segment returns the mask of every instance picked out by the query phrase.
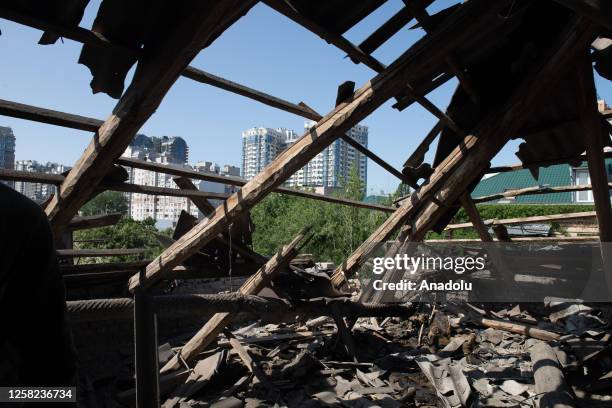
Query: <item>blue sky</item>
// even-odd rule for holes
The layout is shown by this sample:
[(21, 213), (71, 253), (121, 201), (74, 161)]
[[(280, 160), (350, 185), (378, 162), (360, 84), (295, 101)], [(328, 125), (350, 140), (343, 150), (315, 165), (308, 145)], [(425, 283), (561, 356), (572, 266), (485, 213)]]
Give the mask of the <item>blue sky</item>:
[[(263, 4), (259, 4), (191, 62), (193, 66), (296, 103), (303, 101), (323, 115), (333, 108), (338, 84), (348, 80), (354, 81), (358, 87), (374, 76), (375, 72), (360, 64), (355, 66), (342, 52)], [(254, 126), (287, 127), (301, 132), (304, 119), (215, 88), (181, 77), (167, 95), (158, 110), (140, 131), (149, 135), (175, 135), (184, 137), (190, 148), (190, 162), (207, 160), (240, 166), (241, 131)], [(0, 98), (102, 119), (106, 118), (117, 101), (104, 94), (92, 95), (89, 83), (91, 78), (87, 67), (77, 64), (81, 45), (68, 40), (49, 46), (36, 45), (42, 32), (0, 19), (0, 51), (3, 57), (0, 66)], [(401, 112), (391, 109), (391, 100), (362, 123), (370, 127), (369, 148), (399, 169), (401, 165), (435, 123), (435, 118), (416, 104)], [(0, 126), (12, 126), (17, 139), (16, 158), (54, 161), (70, 165), (79, 158), (91, 138), (91, 133), (0, 116)], [(359, 43), (404, 5), (401, 0), (390, 0), (345, 35), (350, 40)], [(410, 30), (406, 27), (373, 54), (385, 64), (389, 64), (424, 33), (420, 30)], [(391, 192), (397, 185), (397, 179), (369, 160), (368, 167), (368, 193)], [(446, 107), (457, 82), (449, 81), (446, 85), (431, 93), (428, 97), (440, 108)], [(518, 162), (514, 154), (518, 142), (511, 142), (494, 160), (494, 164), (506, 164)], [(99, 5), (99, 0), (92, 0), (81, 26), (90, 28)], [(612, 98), (612, 87), (600, 78), (596, 78), (599, 94), (610, 102)], [(458, 2), (450, 0), (438, 0), (428, 10), (432, 12)]]

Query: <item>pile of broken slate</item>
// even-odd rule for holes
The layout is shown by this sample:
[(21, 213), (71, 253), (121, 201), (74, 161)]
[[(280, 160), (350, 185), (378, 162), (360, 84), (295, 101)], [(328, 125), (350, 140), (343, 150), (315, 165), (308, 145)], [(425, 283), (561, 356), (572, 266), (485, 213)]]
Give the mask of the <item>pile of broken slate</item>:
[[(609, 304), (587, 305), (578, 300), (550, 299), (543, 304), (502, 305), (498, 304), (419, 304), (411, 318), (360, 318), (350, 323), (354, 349), (346, 347), (332, 318), (327, 317), (271, 323), (259, 320), (234, 325), (220, 336), (215, 344), (202, 354), (185, 381), (163, 392), (163, 407), (439, 407), (612, 407), (612, 360)], [(160, 346), (160, 365), (164, 364), (183, 344), (177, 343)]]

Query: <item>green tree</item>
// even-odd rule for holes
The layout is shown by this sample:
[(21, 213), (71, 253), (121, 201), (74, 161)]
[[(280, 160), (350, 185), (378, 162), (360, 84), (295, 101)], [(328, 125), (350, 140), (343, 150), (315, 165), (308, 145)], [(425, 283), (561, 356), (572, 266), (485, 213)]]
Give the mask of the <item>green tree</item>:
[(85, 216), (105, 214), (116, 213), (127, 214), (128, 207), (127, 198), (123, 193), (114, 191), (106, 191), (99, 194), (84, 205), (81, 209), (81, 214)]
[(136, 221), (130, 218), (123, 218), (115, 225), (107, 227), (76, 231), (74, 236), (75, 244), (75, 248), (82, 249), (102, 249), (123, 248), (127, 249), (134, 248), (145, 248), (149, 250), (146, 254), (140, 255), (133, 255), (117, 257), (105, 257), (104, 260), (96, 260), (92, 258), (86, 258), (84, 262), (107, 262), (126, 261), (142, 259), (149, 259), (160, 254), (163, 248), (156, 237), (158, 232), (155, 226), (155, 221), (150, 218), (143, 221)]

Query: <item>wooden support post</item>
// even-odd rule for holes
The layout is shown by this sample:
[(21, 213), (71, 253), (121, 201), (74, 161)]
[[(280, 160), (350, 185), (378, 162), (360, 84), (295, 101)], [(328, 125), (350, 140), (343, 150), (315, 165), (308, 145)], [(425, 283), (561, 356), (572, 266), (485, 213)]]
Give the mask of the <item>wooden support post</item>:
[(576, 81), (580, 119), (583, 125), (587, 159), (599, 229), (599, 236), (602, 243), (600, 247), (605, 280), (609, 293), (612, 293), (612, 251), (609, 244), (612, 240), (612, 212), (609, 187), (611, 187), (612, 183), (608, 183), (608, 177), (602, 151), (604, 146), (609, 139), (609, 135), (604, 130), (597, 107), (597, 100), (593, 69), (589, 57), (586, 52), (580, 59), (577, 65), (577, 76)]
[[(496, 30), (492, 22), (499, 8), (503, 6), (504, 1), (492, 3), (484, 1), (472, 0), (464, 5), (435, 32), (425, 37), (416, 43), (385, 70), (370, 81), (355, 93), (351, 101), (340, 105), (327, 115), (290, 147), (284, 151), (263, 171), (250, 181), (240, 190), (227, 199), (208, 220), (200, 223), (166, 250), (147, 267), (146, 281), (142, 282), (137, 275), (130, 280), (129, 287), (132, 290), (140, 284), (151, 284), (161, 277), (164, 271), (175, 267), (213, 239), (242, 214), (251, 208), (335, 140), (374, 111), (397, 93), (397, 89), (405, 84), (407, 80), (416, 75), (434, 77), (440, 71), (436, 61), (442, 61), (449, 48), (460, 46), (464, 47), (478, 40), (490, 30)], [(455, 30), (460, 25), (462, 30)], [(466, 21), (472, 22), (466, 25)]]
[(139, 62), (132, 82), (109, 117), (97, 131), (93, 139), (81, 157), (70, 171), (60, 189), (47, 206), (45, 210), (50, 220), (55, 237), (61, 236), (61, 232), (83, 204), (89, 199), (115, 161), (127, 147), (136, 133), (159, 106), (168, 91), (190, 61), (197, 55), (204, 45), (209, 44), (234, 22), (243, 15), (256, 3), (252, 0), (246, 1), (229, 0), (211, 5), (207, 3), (197, 3), (192, 12), (174, 32), (168, 34), (164, 43), (145, 60)]
[(484, 223), (479, 213), (477, 208), (468, 193), (466, 193), (460, 197), (460, 201), (470, 220), (478, 234), (480, 238), (483, 242), (491, 242), (494, 240), (489, 233), (487, 227)]
[(600, 237), (602, 242), (612, 242), (612, 217), (609, 184), (603, 153), (604, 142), (607, 136), (604, 132), (597, 108), (597, 101), (592, 66), (587, 55), (583, 55), (577, 68), (577, 79), (578, 101), (581, 121), (583, 125), (587, 159), (597, 217), (600, 230)]
[[(245, 295), (256, 295), (267, 286), (269, 282), (282, 268), (287, 266), (291, 260), (298, 252), (298, 246), (303, 243), (305, 237), (308, 230), (303, 230), (287, 245), (285, 246), (276, 254), (250, 278), (239, 288), (239, 293)], [(230, 313), (217, 313), (199, 330), (197, 334), (184, 345), (179, 354), (182, 360), (188, 363), (192, 362), (196, 356), (210, 344), (217, 336), (234, 318), (234, 314)], [(162, 369), (162, 373), (180, 368), (180, 360), (174, 356)]]
[(137, 408), (144, 408), (159, 407), (160, 403), (159, 390), (159, 371), (157, 337), (157, 317), (149, 294), (147, 294), (144, 287), (134, 293), (134, 330), (135, 352), (136, 404)]
[[(473, 134), (468, 136), (437, 167), (427, 183), (414, 192), (409, 200), (405, 200), (402, 204), (333, 274), (331, 279), (336, 288), (345, 284), (346, 276), (350, 276), (366, 261), (368, 257), (400, 227), (410, 220), (412, 240), (420, 241), (446, 211), (439, 203), (451, 203), (458, 199), (475, 177), (483, 172), (491, 160), (520, 127), (533, 108), (552, 88), (565, 72), (561, 67), (570, 67), (578, 54), (588, 48), (593, 36), (591, 26), (581, 20), (571, 22), (561, 37), (534, 66), (506, 104), (484, 118), (474, 130)], [(539, 87), (532, 87), (535, 82)]]

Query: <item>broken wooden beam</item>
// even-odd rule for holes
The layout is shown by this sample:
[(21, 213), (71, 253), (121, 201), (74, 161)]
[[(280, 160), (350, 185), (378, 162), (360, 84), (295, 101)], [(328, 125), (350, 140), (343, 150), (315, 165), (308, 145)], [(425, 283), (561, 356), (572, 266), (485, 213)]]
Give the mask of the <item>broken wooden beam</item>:
[[(512, 238), (512, 242), (599, 242), (599, 236), (550, 236), (548, 237), (520, 237)], [(428, 239), (423, 241), (426, 243), (450, 243), (454, 244), (473, 243), (483, 242), (479, 239)], [(494, 242), (499, 242), (499, 239), (494, 239)]]
[[(193, 179), (197, 179), (237, 186), (244, 186), (248, 181), (238, 177), (230, 176), (224, 176), (196, 171), (173, 165), (168, 165), (152, 162), (147, 162), (140, 160), (131, 158), (121, 157), (115, 162), (119, 165), (153, 171)], [(388, 206), (367, 203), (359, 201), (330, 196), (314, 193), (309, 191), (289, 188), (279, 186), (273, 190), (277, 193), (302, 197), (315, 200), (373, 210), (388, 212), (393, 212), (395, 208)]]
[(311, 120), (317, 121), (321, 119), (320, 115), (304, 104), (295, 104), (237, 83), (228, 80), (214, 75), (193, 67), (188, 67), (183, 71), (182, 76), (198, 82), (208, 84), (227, 91), (244, 96), (262, 103), (284, 111), (292, 113)]
[(135, 193), (149, 195), (194, 198), (199, 198), (223, 200), (227, 198), (230, 194), (213, 192), (207, 192), (198, 190), (194, 191), (184, 190), (176, 188), (162, 187), (143, 185), (128, 183), (105, 183), (100, 186), (100, 190), (108, 190), (122, 192)]
[(201, 51), (202, 47), (209, 44), (253, 6), (255, 1), (241, 1), (232, 0), (211, 4), (197, 3), (192, 10), (174, 32), (168, 33), (161, 46), (149, 55), (147, 59), (139, 62), (131, 84), (118, 102), (113, 112), (99, 129), (81, 157), (70, 171), (62, 185), (59, 193), (54, 196), (45, 209), (50, 221), (55, 237), (60, 237), (69, 221), (92, 195), (117, 158), (124, 152), (136, 133), (155, 111), (170, 88), (190, 61)]
[[(263, 266), (250, 278), (241, 286), (238, 292), (244, 295), (256, 295), (268, 285), (270, 281), (282, 268), (287, 266), (292, 258), (298, 253), (298, 248), (305, 240), (308, 229), (304, 229), (288, 244), (280, 250)], [(235, 314), (227, 313), (217, 313), (182, 347), (180, 352), (181, 360), (189, 363), (216, 338), (219, 333), (233, 320)], [(179, 359), (175, 357), (168, 362), (162, 369), (162, 372), (178, 369), (181, 365)], [(136, 287), (136, 285), (130, 283), (130, 287)], [(139, 277), (136, 274), (131, 280)]]
[[(584, 185), (551, 186), (536, 186), (513, 190), (509, 190), (504, 192), (490, 195), (472, 198), (475, 203), (481, 203), (507, 198), (529, 195), (535, 195), (555, 193), (570, 192), (587, 191), (592, 190), (592, 184), (588, 184)], [(612, 183), (607, 183), (606, 187), (608, 188), (612, 187)]]
[(150, 251), (150, 249), (142, 248), (133, 248), (129, 249), (115, 248), (110, 249), (58, 249), (57, 252), (58, 256), (63, 257), (104, 257), (117, 256), (138, 255), (146, 253)]
[[(413, 77), (420, 76), (436, 77), (448, 49), (456, 46), (467, 47), (480, 40), (482, 36), (497, 28), (493, 22), (498, 10), (505, 2), (494, 3), (472, 0), (464, 5), (433, 33), (420, 40), (404, 53), (383, 72), (356, 91), (351, 101), (340, 105), (310, 129), (240, 190), (227, 199), (224, 205), (217, 208), (211, 218), (201, 223), (184, 235), (150, 264), (146, 271), (146, 281), (142, 282), (136, 277), (129, 282), (131, 291), (140, 284), (151, 284), (160, 277), (163, 272), (176, 266), (214, 238), (245, 212), (251, 208), (324, 149), (397, 93), (397, 89)], [(463, 28), (458, 35), (455, 29), (458, 25)]]
[[(587, 211), (589, 212), (566, 213), (550, 215), (526, 217), (514, 218), (497, 220), (499, 219), (489, 219), (482, 222), (488, 226), (493, 224), (508, 225), (535, 223), (542, 223), (562, 221), (566, 221), (590, 219), (597, 217), (595, 211)], [(452, 224), (448, 225), (444, 230), (455, 230), (459, 229), (472, 228), (474, 224), (470, 223)]]
[[(291, 312), (306, 316), (330, 316), (333, 311), (339, 315), (350, 318), (365, 317), (411, 317), (415, 311), (415, 306), (411, 304), (390, 304), (362, 303), (345, 297), (339, 298), (319, 298), (289, 301), (283, 299), (263, 297), (255, 295), (247, 295), (235, 292), (224, 294), (174, 294), (154, 296), (153, 299), (158, 308), (160, 316), (170, 317), (175, 316), (200, 315), (214, 313), (234, 313), (280, 314)], [(108, 299), (95, 299), (66, 301), (68, 317), (71, 322), (87, 322), (122, 319), (132, 319), (133, 298), (110, 298)]]
[(4, 169), (0, 169), (0, 179), (10, 181), (20, 181), (24, 182), (37, 183), (59, 185), (62, 183), (65, 178), (62, 174), (53, 174), (37, 172), (29, 172), (20, 170)]
[(134, 271), (146, 266), (151, 261), (147, 260), (140, 261), (116, 262), (89, 264), (80, 264), (76, 265), (68, 264), (64, 264), (60, 265), (60, 271), (63, 275), (78, 274), (84, 274), (96, 272), (125, 271)]
[(85, 229), (98, 228), (107, 226), (114, 225), (120, 220), (123, 214), (119, 213), (114, 213), (110, 214), (104, 214), (88, 216), (78, 216), (72, 219), (67, 227), (71, 230), (80, 230)]
[[(344, 286), (347, 277), (352, 276), (355, 272), (382, 243), (387, 241), (401, 226), (410, 221), (410, 240), (420, 241), (448, 209), (440, 203), (453, 204), (473, 180), (487, 168), (490, 161), (513, 135), (534, 107), (562, 77), (565, 71), (559, 67), (570, 67), (572, 62), (592, 41), (592, 27), (583, 20), (572, 20), (558, 40), (551, 44), (550, 49), (539, 59), (525, 76), (521, 84), (505, 104), (485, 117), (481, 123), (437, 167), (426, 183), (414, 192), (409, 200), (404, 200), (399, 208), (384, 222), (380, 225), (364, 243), (352, 253), (346, 261), (335, 270), (332, 276), (332, 283), (337, 287)], [(467, 2), (459, 11), (471, 3)], [(538, 87), (533, 87), (533, 83), (538, 83)]]
[(399, 179), (403, 182), (405, 178), (403, 174), (398, 170), (377, 155), (366, 147), (362, 145), (354, 139), (348, 135), (344, 134), (341, 139), (354, 148), (379, 165), (388, 172), (393, 175)]
[(492, 242), (493, 239), (489, 233), (487, 227), (480, 216), (479, 212), (469, 194), (465, 192), (460, 198), (461, 203), (472, 224), (474, 228), (477, 232), (480, 238), (484, 242)]
[(573, 397), (573, 391), (567, 384), (564, 377), (561, 365), (555, 352), (548, 344), (538, 341), (529, 349), (529, 353), (532, 364), (536, 395), (539, 395), (538, 407), (543, 408), (575, 408), (578, 406)]
[[(373, 52), (404, 27), (414, 18), (413, 14), (407, 7), (403, 7), (364, 40), (358, 46), (364, 53), (369, 54)], [(422, 6), (427, 8), (434, 0), (424, 0)]]
[(284, 0), (263, 0), (264, 3), (273, 9), (322, 38), (327, 42), (344, 51), (353, 61), (362, 63), (379, 73), (386, 69), (385, 65), (370, 55), (364, 52), (357, 46), (349, 41), (341, 35), (332, 32), (319, 25), (314, 21), (300, 13), (288, 2)]
[(96, 132), (103, 122), (99, 120), (82, 116), (34, 106), (0, 99), (0, 115), (39, 122), (59, 126), (80, 130), (92, 132)]

